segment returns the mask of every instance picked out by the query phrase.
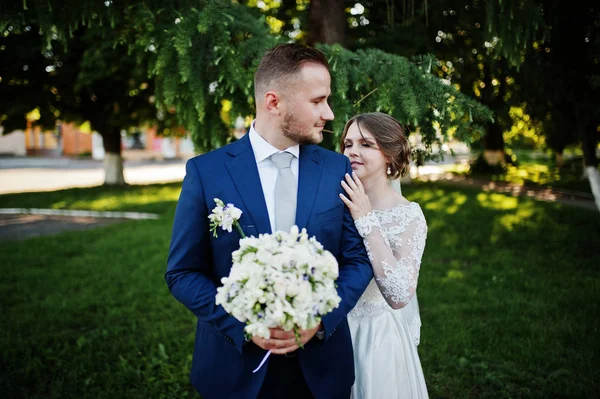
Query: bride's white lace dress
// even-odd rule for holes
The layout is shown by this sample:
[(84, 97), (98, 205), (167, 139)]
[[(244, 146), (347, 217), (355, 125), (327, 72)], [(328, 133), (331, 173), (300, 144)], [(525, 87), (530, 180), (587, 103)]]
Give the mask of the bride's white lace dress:
[(420, 206), (416, 203), (398, 205), (386, 210), (375, 210), (355, 221), (356, 227), (363, 238), (374, 270), (374, 277), (355, 307), (348, 316), (348, 320), (353, 342), (356, 380), (352, 390), (352, 398), (357, 399), (424, 398), (428, 397), (425, 381), (417, 350), (420, 337), (420, 320), (416, 292), (421, 259), (425, 246), (427, 231), (426, 221)]

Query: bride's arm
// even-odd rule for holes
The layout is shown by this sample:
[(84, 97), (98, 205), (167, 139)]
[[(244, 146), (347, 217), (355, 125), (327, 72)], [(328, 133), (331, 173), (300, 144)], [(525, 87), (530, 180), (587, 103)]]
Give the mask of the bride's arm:
[(416, 291), (421, 259), (425, 245), (427, 230), (426, 222), (420, 207), (410, 205), (409, 221), (402, 232), (398, 233), (398, 237), (392, 237), (395, 243), (399, 242), (398, 248), (393, 252), (382, 233), (378, 218), (372, 210), (369, 199), (359, 178), (353, 173), (352, 177), (347, 175), (346, 180), (341, 183), (349, 197), (339, 194), (343, 202), (347, 205), (355, 222), (358, 232), (363, 238), (372, 267), (376, 282), (383, 296), (392, 308), (399, 309), (406, 306)]
[(426, 222), (419, 207), (412, 212), (415, 212), (405, 230), (394, 238), (400, 242), (399, 248), (392, 252), (390, 245), (382, 234), (378, 219), (373, 212), (357, 219), (355, 223), (358, 231), (363, 238), (372, 266), (376, 282), (384, 298), (392, 309), (400, 309), (408, 303), (416, 291), (421, 260), (425, 245), (427, 230)]

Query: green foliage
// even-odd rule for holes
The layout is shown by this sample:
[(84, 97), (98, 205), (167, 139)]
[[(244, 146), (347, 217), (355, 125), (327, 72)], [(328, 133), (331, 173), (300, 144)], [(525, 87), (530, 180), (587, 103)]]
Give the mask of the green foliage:
[[(284, 39), (270, 34), (268, 25), (258, 11), (230, 1), (187, 1), (174, 2), (134, 2), (123, 4), (109, 3), (103, 7), (78, 6), (83, 16), (77, 19), (69, 12), (59, 15), (61, 10), (51, 9), (52, 3), (31, 2), (26, 10), (7, 14), (3, 21), (13, 23), (16, 30), (23, 29), (28, 22), (18, 21), (18, 17), (34, 19), (45, 35), (64, 42), (68, 49), (67, 56), (81, 48), (78, 58), (81, 69), (72, 71), (76, 84), (73, 102), (81, 99), (80, 110), (95, 108), (93, 125), (112, 123), (113, 130), (130, 122), (154, 118), (141, 104), (128, 102), (134, 92), (139, 94), (140, 101), (154, 99), (159, 111), (158, 118), (163, 125), (176, 128), (180, 125), (191, 134), (198, 150), (203, 151), (211, 150), (232, 140), (231, 125), (237, 115), (248, 116), (254, 114), (253, 74), (264, 51)], [(446, 141), (449, 135), (468, 141), (481, 135), (482, 123), (491, 120), (491, 112), (431, 73), (432, 57), (423, 57), (412, 63), (406, 58), (371, 49), (352, 52), (339, 46), (321, 46), (332, 64), (333, 86), (332, 104), (337, 115), (333, 128), (338, 138), (346, 120), (359, 112), (376, 111), (390, 113), (412, 129), (418, 129), (424, 138), (425, 152), (431, 152), (433, 144)], [(142, 85), (145, 72), (150, 81), (145, 92), (127, 85)], [(226, 122), (222, 116), (225, 102), (230, 106)], [(99, 98), (105, 101), (98, 107)], [(128, 87), (112, 90), (123, 85)]]
[[(528, 43), (543, 38), (546, 28), (538, 2), (533, 0), (440, 0), (433, 2), (429, 0), (377, 0), (364, 4), (365, 11), (360, 17), (368, 20), (369, 24), (359, 23), (349, 26), (348, 34), (352, 41), (351, 47), (376, 47), (388, 52), (404, 55), (410, 57), (417, 53), (432, 52), (439, 56), (441, 47), (456, 39), (469, 39), (469, 48), (456, 48), (452, 51), (457, 58), (464, 57), (474, 48), (483, 53), (489, 50), (507, 60), (513, 67), (522, 64), (522, 55)], [(359, 21), (359, 16), (349, 16), (349, 20)], [(486, 41), (494, 46), (483, 47)]]
[[(156, 77), (157, 101), (159, 106), (174, 113), (183, 126), (191, 132), (198, 149), (206, 152), (230, 141), (230, 126), (225, 126), (220, 116), (222, 100), (231, 101), (230, 122), (238, 115), (247, 116), (254, 114), (253, 77), (257, 64), (265, 50), (278, 43), (278, 39), (270, 35), (263, 18), (258, 19), (243, 6), (224, 2), (211, 2), (201, 9), (190, 9), (184, 16), (162, 13), (153, 13), (145, 8), (135, 20), (147, 17), (155, 28), (150, 35), (158, 44), (150, 65), (150, 74)], [(376, 110), (390, 113), (411, 127), (420, 129), (425, 138), (427, 151), (431, 151), (431, 144), (447, 140), (449, 129), (456, 130), (456, 137), (467, 140), (482, 129), (479, 124), (491, 119), (491, 113), (484, 107), (462, 95), (459, 91), (430, 74), (430, 58), (424, 57), (424, 68), (419, 68), (405, 58), (375, 50), (361, 50), (354, 53), (339, 46), (320, 46), (332, 64), (332, 105), (337, 116), (332, 127), (338, 138), (346, 120), (357, 113)]]
[(112, 152), (120, 152), (120, 130), (139, 126), (155, 119), (156, 108), (152, 101), (154, 87), (143, 66), (147, 62), (145, 53), (133, 53), (129, 44), (116, 42), (119, 30), (104, 24), (111, 15), (109, 11), (100, 15), (95, 11), (88, 15), (91, 20), (74, 21), (67, 27), (62, 19), (69, 15), (69, 11), (62, 12), (62, 8), (52, 10), (50, 2), (31, 2), (28, 8), (15, 15), (9, 13), (2, 15), (1, 22), (10, 23), (0, 38), (0, 54), (14, 62), (2, 62), (0, 68), (0, 90), (4, 93), (0, 102), (0, 121), (5, 127), (6, 133), (26, 126), (25, 113), (38, 107), (41, 118), (35, 123), (53, 129), (57, 121), (81, 123), (88, 120), (94, 129), (104, 136), (106, 149)]
[(413, 62), (401, 56), (386, 53), (376, 49), (368, 49), (351, 52), (338, 45), (330, 46), (323, 45), (319, 47), (328, 57), (331, 65), (332, 83), (331, 103), (336, 115), (333, 125), (335, 133), (339, 136), (347, 120), (357, 113), (378, 111), (388, 113), (411, 128), (418, 128), (423, 137), (427, 153), (431, 153), (433, 144), (440, 144), (448, 140), (451, 130), (456, 138), (468, 141), (483, 130), (480, 124), (492, 119), (490, 111), (477, 102), (462, 94), (454, 86), (430, 73), (431, 63), (435, 61), (430, 57), (422, 57)]
[[(598, 313), (599, 290), (595, 241), (599, 234), (598, 213), (473, 189), (456, 190), (443, 185), (421, 184), (402, 188), (409, 199), (420, 203), (428, 222), (429, 232), (419, 280), (418, 294), (423, 324), (419, 353), (431, 397), (457, 398), (462, 397), (500, 398), (595, 397), (600, 377), (596, 364), (598, 319), (588, 315)], [(196, 318), (170, 295), (163, 278), (173, 215), (180, 184), (103, 189), (103, 187), (0, 196), (0, 207), (20, 206), (77, 209), (128, 210), (161, 213), (160, 220), (127, 222), (94, 230), (1, 244), (0, 311), (0, 383), (4, 397), (15, 398), (174, 398), (197, 397), (189, 381)]]
[(269, 35), (264, 19), (258, 19), (243, 6), (220, 1), (212, 1), (189, 8), (184, 14), (173, 9), (154, 11), (141, 4), (131, 18), (137, 20), (144, 18), (153, 29), (145, 34), (155, 40), (156, 44), (149, 65), (149, 74), (155, 78), (157, 105), (168, 112), (173, 112), (182, 126), (190, 132), (198, 150), (205, 151), (216, 148), (231, 140), (230, 131), (232, 126), (227, 126), (221, 117), (222, 100), (228, 100), (232, 103), (231, 115), (248, 115), (252, 113), (253, 101), (253, 76), (262, 52), (276, 43), (276, 38)]

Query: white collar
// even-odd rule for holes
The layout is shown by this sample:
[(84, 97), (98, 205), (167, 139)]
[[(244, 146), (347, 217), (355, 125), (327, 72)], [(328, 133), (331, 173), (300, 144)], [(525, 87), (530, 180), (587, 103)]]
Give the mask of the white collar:
[[(255, 120), (253, 121), (250, 128), (249, 134), (249, 138), (255, 157), (257, 164), (263, 161), (268, 158), (272, 155), (279, 152), (284, 152), (279, 150), (266, 141), (263, 137), (258, 134), (254, 127)], [(289, 152), (297, 158), (299, 158), (299, 154), (300, 148), (299, 144), (289, 147), (284, 150), (285, 152)]]

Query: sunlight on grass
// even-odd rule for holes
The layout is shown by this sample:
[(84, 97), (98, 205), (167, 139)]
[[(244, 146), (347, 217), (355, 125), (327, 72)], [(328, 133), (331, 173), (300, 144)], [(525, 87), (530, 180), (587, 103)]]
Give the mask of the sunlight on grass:
[(416, 202), (424, 201), (428, 201), (425, 207), (432, 210), (442, 211), (448, 214), (454, 214), (459, 211), (462, 206), (467, 200), (467, 196), (461, 193), (457, 192), (453, 192), (449, 194), (445, 194), (441, 191), (439, 196), (437, 196), (437, 201), (432, 201), (433, 198), (428, 198), (427, 199), (428, 195), (423, 195), (421, 199)]
[(495, 243), (499, 242), (503, 239), (507, 232), (513, 232), (524, 225), (524, 223), (533, 217), (537, 209), (535, 207), (533, 202), (528, 202), (522, 204), (513, 212), (497, 216), (494, 221), (490, 238), (490, 243)]
[(435, 199), (439, 199), (443, 197), (445, 193), (445, 191), (441, 189), (430, 189), (424, 190), (415, 191), (411, 193), (411, 200), (421, 204), (425, 202), (428, 202)]
[(513, 231), (514, 227), (519, 224), (533, 216), (535, 210), (532, 202), (522, 204), (518, 207), (516, 213), (508, 214), (501, 216), (496, 219), (496, 223), (498, 223), (502, 226), (509, 231)]
[(442, 282), (446, 283), (452, 280), (461, 280), (465, 278), (464, 272), (463, 272), (459, 270), (449, 270), (446, 275), (447, 276), (442, 279)]
[(94, 199), (85, 199), (75, 200), (70, 203), (63, 201), (55, 202), (52, 206), (53, 209), (62, 209), (66, 208), (73, 209), (102, 210), (125, 208), (129, 206), (140, 205), (144, 205), (161, 202), (172, 201), (177, 201), (180, 191), (180, 187), (164, 187), (160, 188), (154, 187), (149, 187), (130, 192), (120, 193), (105, 193)]
[(519, 204), (518, 198), (501, 194), (493, 193), (480, 193), (477, 195), (477, 199), (482, 207), (491, 209), (506, 210), (515, 209)]
[(459, 193), (452, 193), (454, 194), (450, 197), (454, 199), (454, 203), (447, 207), (446, 209), (446, 213), (451, 214), (452, 214), (456, 213), (459, 209), (467, 200), (467, 196), (463, 194)]
[(451, 165), (438, 165), (445, 173), (457, 176), (469, 177), (478, 180), (488, 180), (508, 183), (516, 185), (521, 185), (556, 188), (591, 193), (588, 179), (583, 177), (582, 162), (578, 158), (582, 154), (565, 154), (565, 159), (561, 166), (557, 165), (555, 160), (546, 154), (537, 151), (525, 150), (515, 150), (507, 149), (507, 156), (516, 157), (516, 164), (507, 164), (505, 172), (486, 172), (477, 168), (471, 169), (475, 165), (478, 153), (474, 151), (471, 155), (470, 163), (458, 163)]
[(513, 183), (523, 184), (526, 182), (531, 182), (542, 185), (548, 184), (560, 180), (560, 175), (558, 169), (551, 169), (548, 165), (538, 164), (522, 164), (517, 167), (510, 165), (508, 166), (505, 178), (503, 180)]

